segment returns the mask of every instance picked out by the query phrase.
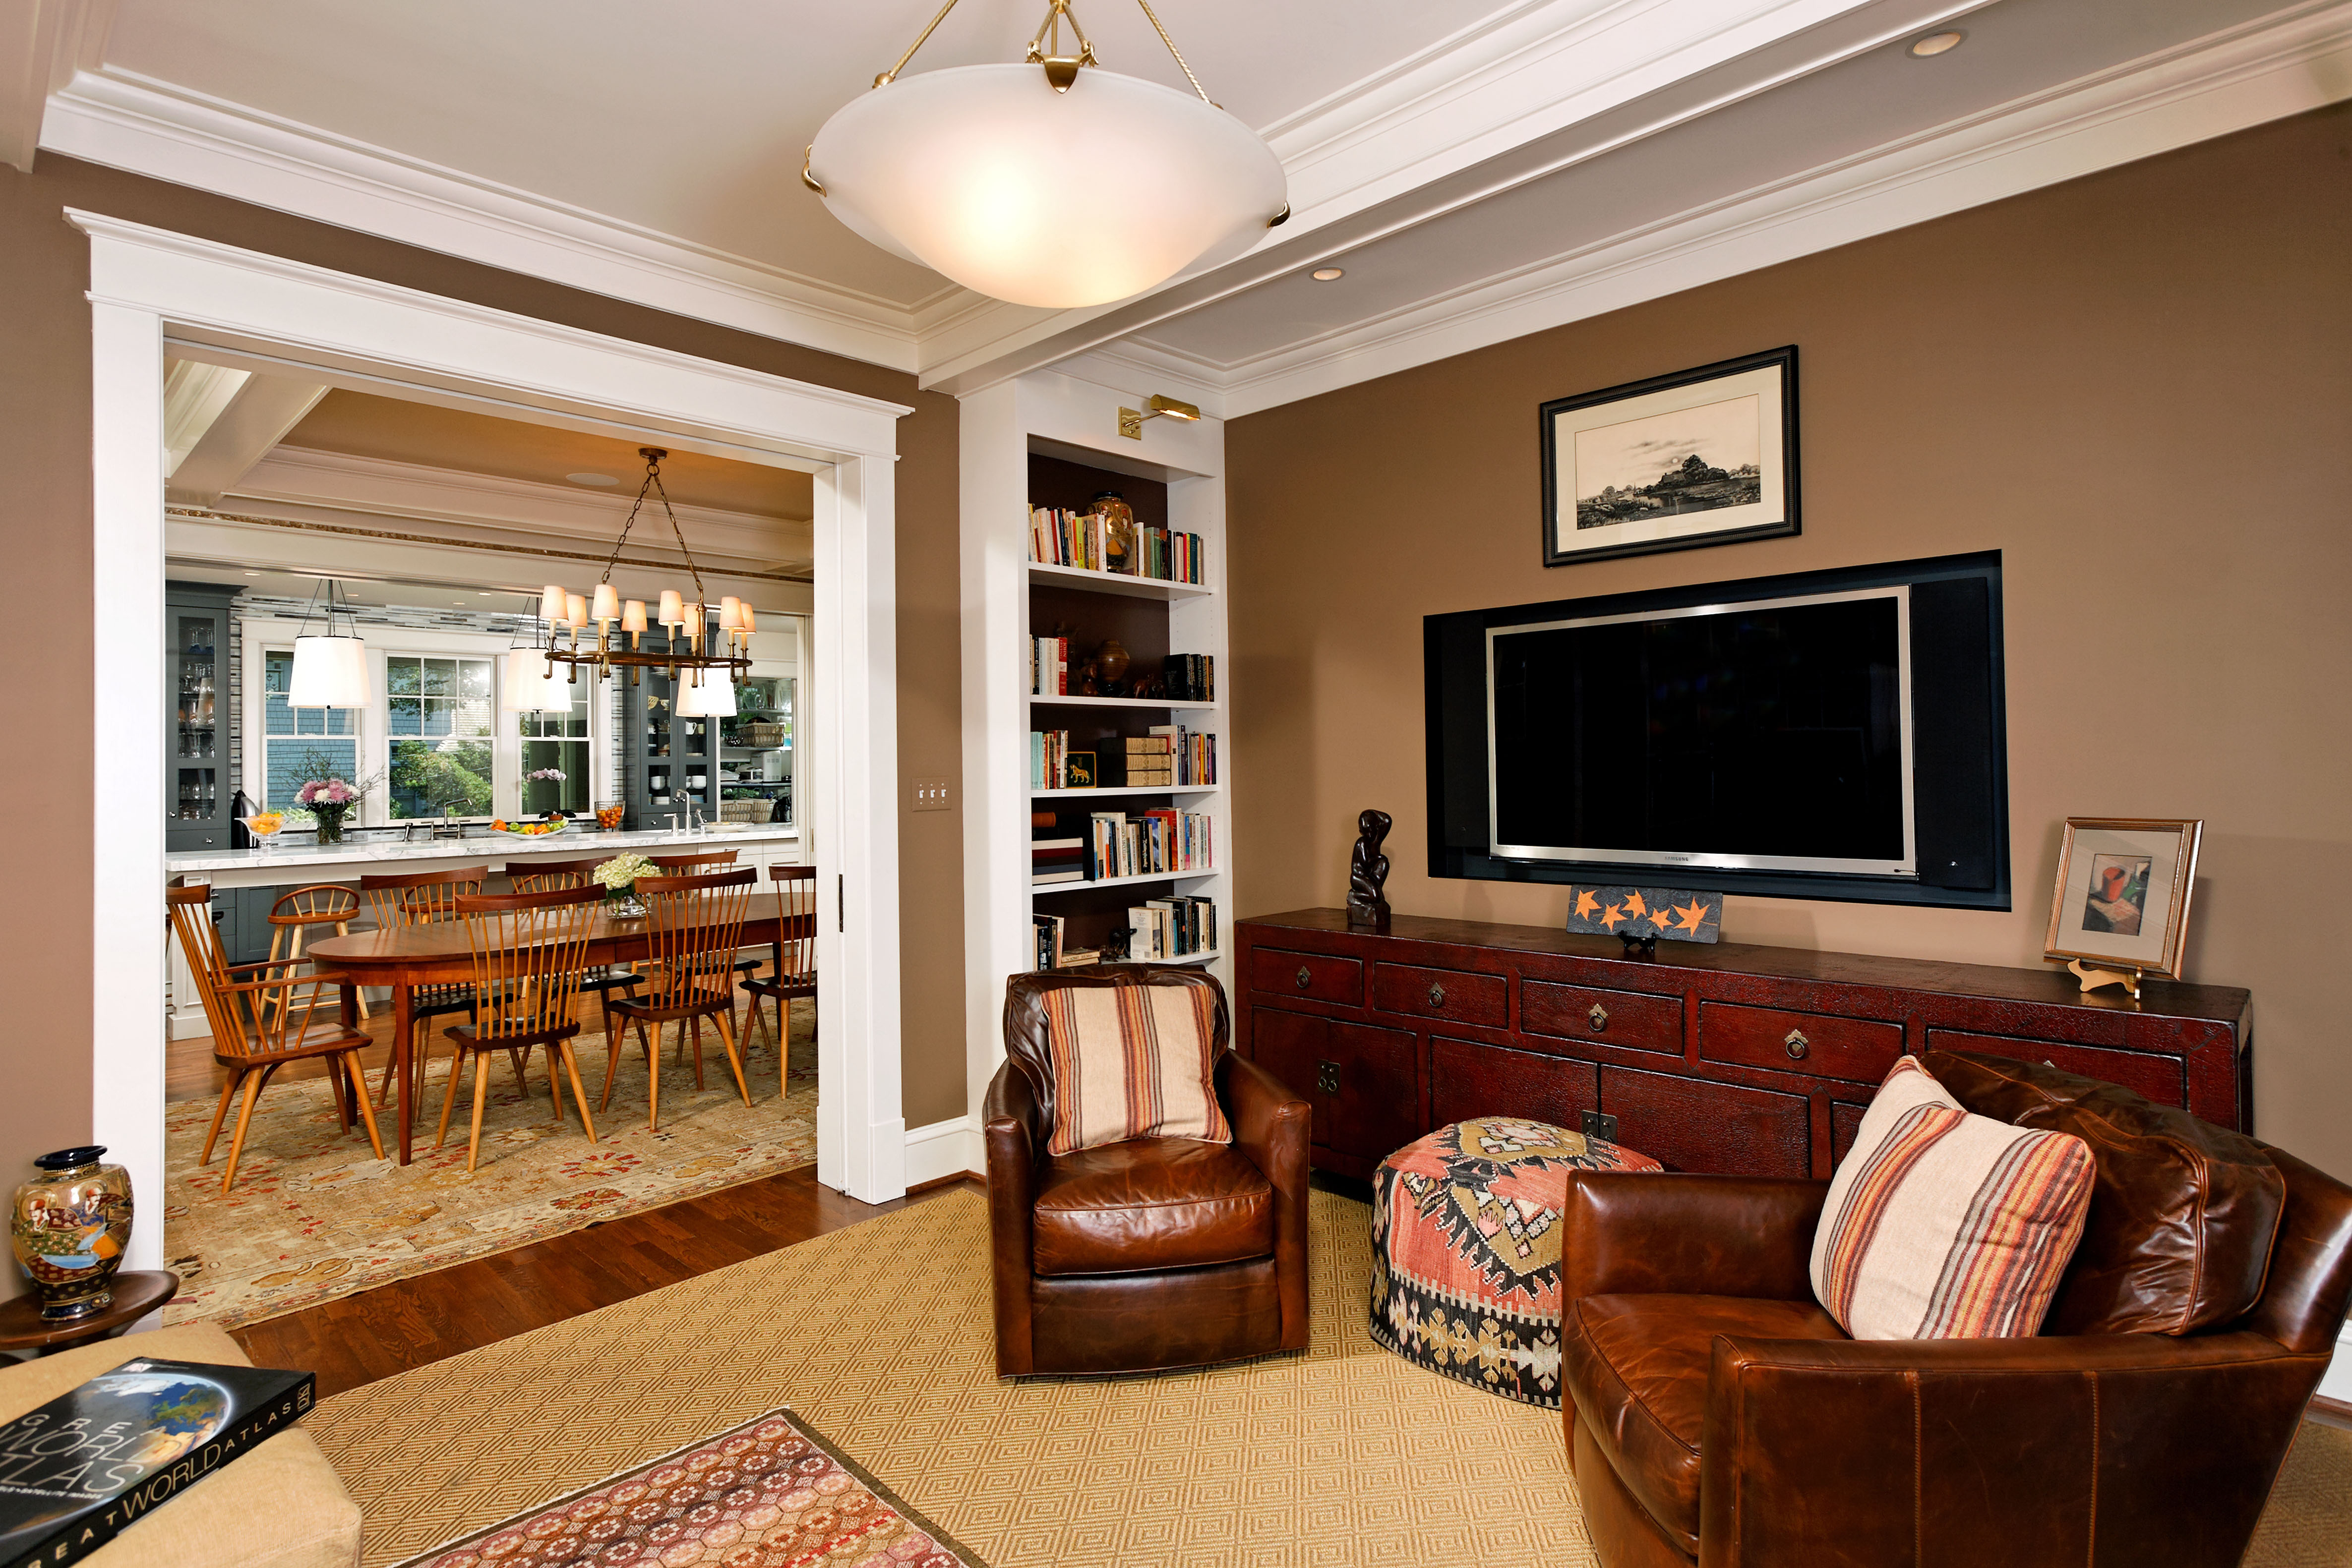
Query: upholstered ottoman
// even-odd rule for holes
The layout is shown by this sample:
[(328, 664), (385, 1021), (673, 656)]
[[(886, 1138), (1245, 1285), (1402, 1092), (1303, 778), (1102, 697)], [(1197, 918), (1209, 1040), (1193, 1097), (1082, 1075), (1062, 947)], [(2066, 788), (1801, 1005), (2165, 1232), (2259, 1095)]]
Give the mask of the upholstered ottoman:
[(1663, 1168), (1647, 1155), (1546, 1124), (1491, 1116), (1443, 1127), (1388, 1156), (1374, 1174), (1370, 1333), (1376, 1343), (1429, 1370), (1506, 1397), (1552, 1409), (1560, 1407), (1560, 1212), (1570, 1170), (1654, 1171)]

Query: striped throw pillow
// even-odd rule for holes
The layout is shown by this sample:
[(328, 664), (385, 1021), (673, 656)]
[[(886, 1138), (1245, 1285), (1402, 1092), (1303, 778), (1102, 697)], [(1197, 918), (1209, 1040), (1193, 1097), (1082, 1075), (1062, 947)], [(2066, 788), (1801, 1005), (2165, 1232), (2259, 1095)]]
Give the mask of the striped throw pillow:
[(1054, 1127), (1047, 1145), (1050, 1155), (1147, 1136), (1175, 1137), (1230, 1145), (1233, 1134), (1215, 1096), (1213, 1078), (1216, 995), (1205, 985), (1122, 985), (1057, 988), (1044, 994), (1054, 1086)]
[(2093, 1190), (2094, 1165), (2087, 1145), (2069, 1134), (2019, 1128), (1965, 1111), (1912, 1056), (1898, 1059), (1861, 1123), (1854, 1144), (1832, 1181), (1811, 1257), (1811, 1285), (1823, 1308), (1856, 1340), (2023, 1337), (2036, 1334), (2084, 1229)]

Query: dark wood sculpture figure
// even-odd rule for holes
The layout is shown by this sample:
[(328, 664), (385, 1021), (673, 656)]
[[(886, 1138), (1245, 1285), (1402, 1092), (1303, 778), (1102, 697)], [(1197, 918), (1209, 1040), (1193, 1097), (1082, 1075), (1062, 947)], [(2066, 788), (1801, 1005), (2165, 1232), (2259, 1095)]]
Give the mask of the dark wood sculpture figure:
[(1391, 864), (1381, 847), (1392, 824), (1389, 814), (1376, 810), (1365, 810), (1359, 817), (1360, 836), (1351, 857), (1349, 894), (1346, 907), (1349, 929), (1385, 933), (1391, 929), (1391, 909), (1382, 891)]

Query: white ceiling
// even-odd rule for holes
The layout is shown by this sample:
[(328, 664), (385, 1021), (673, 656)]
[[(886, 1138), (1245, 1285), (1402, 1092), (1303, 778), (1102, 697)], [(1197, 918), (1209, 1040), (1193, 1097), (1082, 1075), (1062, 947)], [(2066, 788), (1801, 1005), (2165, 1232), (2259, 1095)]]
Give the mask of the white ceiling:
[[(6, 0), (28, 14), (32, 57), (0, 78), (0, 156), (25, 164), (38, 145), (652, 305), (919, 372), (927, 384), (959, 393), (1047, 363), (1136, 390), (1168, 391), (1229, 415), (1302, 396), (2352, 96), (2352, 0), (1516, 0), (1163, 1), (1157, 8), (1213, 97), (1267, 136), (1288, 172), (1295, 218), (1244, 258), (1105, 308), (1050, 313), (980, 299), (849, 235), (798, 182), (802, 149), (825, 117), (889, 65), (931, 16), (932, 0), (759, 7), (714, 0)], [(1042, 0), (962, 0), (908, 69), (1016, 57), (1044, 10)], [(1181, 86), (1179, 73), (1131, 0), (1082, 0), (1079, 12), (1106, 66)], [(1947, 26), (1968, 32), (1962, 47), (1929, 61), (1906, 56), (1909, 39)], [(1303, 275), (1335, 259), (1349, 276), (1326, 287)]]

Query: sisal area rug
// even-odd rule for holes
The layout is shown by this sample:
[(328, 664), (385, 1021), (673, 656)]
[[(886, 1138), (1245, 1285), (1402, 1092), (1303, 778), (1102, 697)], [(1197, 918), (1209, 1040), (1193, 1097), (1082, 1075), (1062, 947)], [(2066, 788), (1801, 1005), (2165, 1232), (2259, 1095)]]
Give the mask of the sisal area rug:
[[(776, 1054), (763, 1034), (745, 1059), (753, 1103), (744, 1106), (712, 1030), (705, 1029), (705, 1088), (665, 1049), (660, 1130), (646, 1129), (647, 1071), (633, 1040), (592, 1145), (566, 1098), (564, 1122), (555, 1123), (541, 1056), (533, 1056), (526, 1101), (504, 1056), (495, 1058), (477, 1171), (466, 1171), (466, 1119), (470, 1115), (471, 1078), (461, 1087), (446, 1148), (433, 1152), (448, 1057), (436, 1051), (411, 1166), (373, 1158), (363, 1128), (341, 1131), (324, 1078), (271, 1083), (259, 1098), (234, 1187), (219, 1192), (229, 1130), (225, 1127), (211, 1166), (197, 1164), (216, 1100), (175, 1102), (166, 1114), (165, 1251), (184, 1284), (164, 1313), (167, 1324), (202, 1319), (234, 1327), (809, 1163), (815, 1155), (816, 1080), (812, 1013), (804, 1001), (794, 1009), (792, 1071), (780, 1094)], [(574, 1046), (593, 1110), (603, 1092), (606, 1053), (603, 1033), (583, 1032)], [(388, 1152), (395, 1135), (395, 1113), (376, 1113)]]
[(988, 1568), (787, 1409), (779, 1409), (723, 1434), (652, 1460), (599, 1484), (416, 1557), (402, 1568), (597, 1568), (601, 1565), (715, 1563), (724, 1568), (762, 1568), (834, 1563), (865, 1568)]
[[(1307, 1353), (1204, 1372), (1117, 1380), (1004, 1384), (992, 1375), (986, 1202), (963, 1187), (873, 1220), (325, 1400), (305, 1422), (364, 1511), (369, 1567), (394, 1563), (788, 1404), (996, 1568), (1196, 1568), (1196, 1564), (1578, 1568), (1594, 1562), (1564, 1459), (1559, 1415), (1504, 1401), (1414, 1367), (1371, 1345), (1363, 1322), (1370, 1269), (1368, 1207), (1321, 1191), (1312, 1195), (1314, 1333)], [(2247, 1563), (2260, 1568), (2342, 1566), (2352, 1537), (2352, 1434), (2306, 1425)]]

